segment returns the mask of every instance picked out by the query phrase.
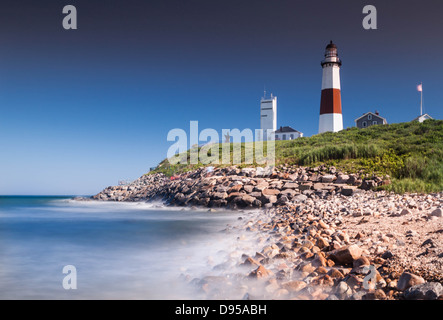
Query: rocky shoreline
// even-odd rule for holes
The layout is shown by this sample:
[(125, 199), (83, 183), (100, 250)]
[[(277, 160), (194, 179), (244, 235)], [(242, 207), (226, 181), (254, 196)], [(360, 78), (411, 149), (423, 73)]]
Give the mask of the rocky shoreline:
[(239, 227), (255, 245), (257, 249), (254, 254), (238, 252), (230, 254), (223, 265), (232, 267), (233, 273), (205, 277), (201, 279), (185, 278), (208, 298), (227, 298), (235, 292), (236, 298), (255, 299), (349, 299), (353, 300), (370, 299), (443, 299), (443, 221), (442, 217), (443, 193), (423, 195), (415, 194), (400, 195), (371, 191), (374, 187), (390, 183), (387, 177), (375, 177), (363, 180), (356, 175), (337, 172), (334, 167), (300, 168), (282, 167), (272, 170), (250, 168), (240, 169), (232, 167), (209, 170), (203, 168), (182, 175), (172, 180), (161, 174), (146, 175), (126, 186), (108, 187), (91, 199), (106, 201), (140, 201), (161, 200), (170, 205), (187, 206), (202, 206), (212, 208), (230, 208), (234, 209), (263, 208), (255, 217), (244, 216)]

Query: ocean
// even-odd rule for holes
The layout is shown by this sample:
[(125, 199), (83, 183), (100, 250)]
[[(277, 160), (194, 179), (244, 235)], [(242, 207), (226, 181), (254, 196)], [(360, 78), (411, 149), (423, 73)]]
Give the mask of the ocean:
[[(68, 197), (0, 196), (0, 299), (206, 299), (204, 295), (188, 284), (189, 280), (210, 274), (218, 264), (226, 263), (236, 247), (239, 238), (232, 229), (245, 214), (240, 212), (198, 210), (165, 207), (160, 204), (83, 201), (73, 201)], [(74, 266), (70, 271), (63, 272), (64, 266)]]

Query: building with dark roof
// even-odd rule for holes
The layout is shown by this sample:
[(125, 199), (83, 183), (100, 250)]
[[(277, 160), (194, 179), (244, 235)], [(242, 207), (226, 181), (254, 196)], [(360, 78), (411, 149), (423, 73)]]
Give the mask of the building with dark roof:
[(375, 111), (375, 113), (371, 112), (368, 112), (364, 114), (360, 117), (356, 119), (355, 118), (356, 127), (361, 128), (366, 128), (373, 125), (387, 124), (387, 120), (384, 118), (380, 116), (378, 111)]
[(279, 129), (274, 132), (275, 138), (275, 140), (291, 140), (296, 139), (300, 137), (303, 137), (303, 133), (294, 129), (293, 128), (289, 126), (286, 126), (282, 127), (282, 125)]

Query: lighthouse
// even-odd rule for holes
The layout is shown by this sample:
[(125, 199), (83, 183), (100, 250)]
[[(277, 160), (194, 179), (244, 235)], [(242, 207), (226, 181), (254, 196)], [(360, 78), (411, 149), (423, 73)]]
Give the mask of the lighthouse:
[(323, 70), (320, 113), (319, 126), (319, 133), (328, 132), (336, 132), (343, 129), (343, 123), (341, 103), (340, 71), (341, 63), (337, 53), (337, 47), (332, 41), (326, 46), (325, 57), (321, 64)]

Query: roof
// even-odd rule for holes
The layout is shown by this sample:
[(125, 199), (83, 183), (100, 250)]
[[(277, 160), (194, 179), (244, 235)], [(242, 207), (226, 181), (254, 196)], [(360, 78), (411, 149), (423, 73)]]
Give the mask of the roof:
[(382, 117), (381, 116), (376, 114), (372, 112), (368, 112), (364, 114), (363, 115), (356, 119), (355, 118), (355, 122), (356, 122), (362, 118), (370, 114), (383, 120), (383, 122), (387, 124), (387, 122), (386, 118)]
[(417, 121), (422, 118), (429, 119), (433, 119), (430, 115), (426, 114), (422, 114), (424, 115), (421, 115), (414, 119), (413, 121)]
[(337, 46), (333, 43), (332, 39), (330, 42), (326, 47), (326, 49), (330, 49), (334, 48), (337, 49)]
[(280, 127), (280, 129), (276, 130), (275, 133), (283, 133), (294, 132), (298, 132), (300, 131), (296, 130), (289, 126), (284, 126), (286, 127)]

